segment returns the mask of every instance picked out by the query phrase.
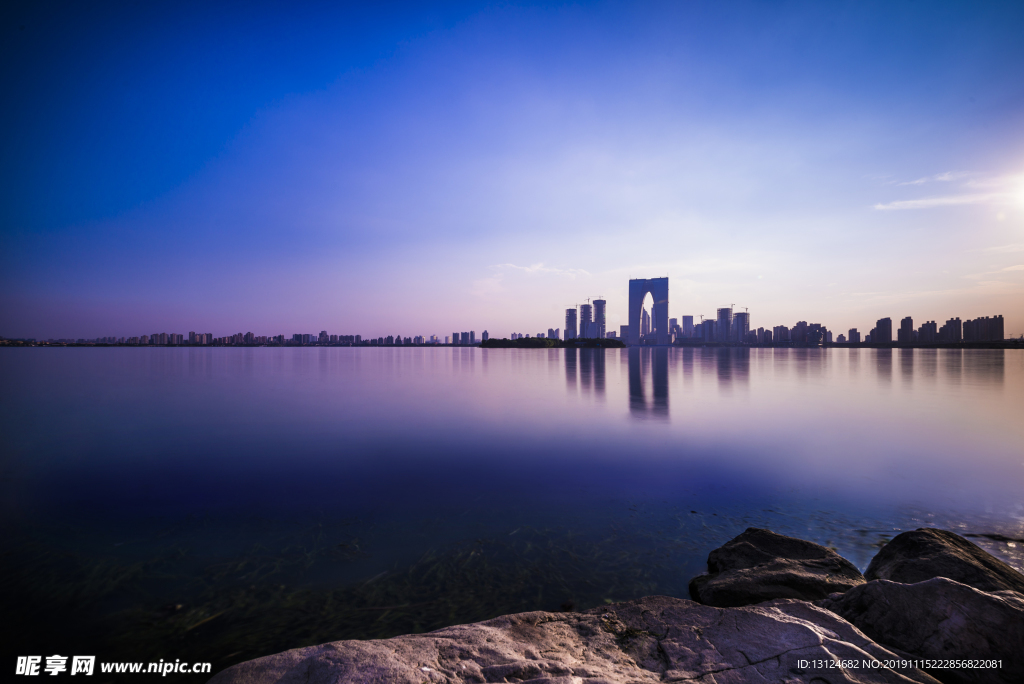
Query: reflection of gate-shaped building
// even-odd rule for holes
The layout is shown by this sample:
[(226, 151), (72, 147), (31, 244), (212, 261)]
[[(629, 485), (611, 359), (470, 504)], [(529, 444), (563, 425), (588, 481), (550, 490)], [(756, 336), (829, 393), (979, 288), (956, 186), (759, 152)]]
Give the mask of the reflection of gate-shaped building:
[(653, 319), (652, 323), (656, 332), (656, 345), (669, 345), (668, 316), (668, 277), (649, 279), (630, 279), (629, 284), (629, 345), (637, 345), (641, 343), (641, 312), (646, 294), (651, 293), (653, 300)]
[[(654, 416), (664, 418), (668, 418), (669, 404), (668, 398), (669, 392), (668, 370), (669, 362), (669, 349), (665, 347), (653, 349), (634, 348), (628, 349), (630, 410), (634, 417)], [(645, 384), (650, 386), (653, 401), (648, 401)]]

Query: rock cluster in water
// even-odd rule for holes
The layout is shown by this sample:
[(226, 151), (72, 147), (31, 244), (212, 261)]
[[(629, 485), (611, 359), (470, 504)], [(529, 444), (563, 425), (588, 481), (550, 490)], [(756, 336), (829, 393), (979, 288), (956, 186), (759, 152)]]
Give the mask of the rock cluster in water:
[[(752, 527), (710, 554), (707, 573), (690, 581), (692, 600), (655, 596), (580, 612), (532, 612), (503, 616), (492, 620), (384, 640), (342, 641), (296, 649), (235, 665), (214, 677), (214, 684), (424, 683), (637, 684), (649, 682), (698, 682), (702, 684), (757, 682), (836, 684), (843, 682), (1024, 683), (1024, 576), (953, 532), (925, 529), (901, 534), (884, 546), (863, 576), (853, 565), (828, 548)], [(996, 660), (999, 667), (980, 667)]]

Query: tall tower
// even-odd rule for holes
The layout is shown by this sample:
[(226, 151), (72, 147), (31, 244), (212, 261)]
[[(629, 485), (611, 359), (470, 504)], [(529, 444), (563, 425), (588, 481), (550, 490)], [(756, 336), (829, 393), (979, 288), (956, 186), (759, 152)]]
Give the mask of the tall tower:
[(584, 338), (594, 337), (591, 330), (592, 318), (592, 306), (589, 304), (581, 304), (580, 308), (579, 337)]
[(574, 308), (567, 308), (565, 315), (565, 327), (564, 340), (576, 339), (577, 335), (577, 310)]
[(892, 343), (892, 323), (891, 318), (887, 317), (886, 318), (880, 319), (876, 322), (876, 333), (872, 335), (871, 341), (873, 344), (884, 343)]
[(716, 339), (722, 342), (726, 342), (730, 341), (730, 336), (732, 325), (733, 313), (731, 307), (717, 309)]
[(750, 317), (749, 312), (738, 312), (733, 315), (733, 322), (731, 334), (732, 342), (744, 343), (746, 336), (750, 329)]
[(606, 300), (602, 299), (597, 299), (593, 301), (594, 311), (594, 324), (596, 328), (595, 337), (604, 338), (606, 333)]
[(654, 302), (652, 326), (653, 330), (656, 334), (656, 344), (661, 345), (669, 344), (668, 327), (668, 277), (648, 279), (630, 279), (629, 284), (629, 344), (634, 345), (640, 344), (640, 336), (641, 314), (645, 297), (648, 293), (652, 295)]

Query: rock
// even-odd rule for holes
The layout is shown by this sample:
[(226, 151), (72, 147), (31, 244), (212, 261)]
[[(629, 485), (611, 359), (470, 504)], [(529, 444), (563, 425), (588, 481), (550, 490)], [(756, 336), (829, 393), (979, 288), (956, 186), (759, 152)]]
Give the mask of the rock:
[(710, 553), (708, 559), (709, 574), (701, 575), (692, 579), (689, 586), (690, 595), (694, 600), (707, 605), (726, 607), (750, 605), (777, 598), (790, 598), (808, 600), (820, 600), (835, 592), (843, 592), (866, 581), (854, 565), (831, 550), (815, 543), (778, 534), (764, 529), (748, 528), (745, 532)]
[(952, 532), (939, 529), (919, 529), (900, 534), (882, 548), (871, 562), (865, 575), (868, 580), (884, 579), (905, 584), (912, 584), (936, 577), (944, 577), (983, 591), (995, 591), (1010, 590), (1024, 593), (1024, 575), (986, 552), (966, 539)]
[(921, 658), (936, 659), (1001, 660), (1002, 668), (960, 669), (935, 669), (931, 673), (938, 679), (949, 684), (992, 682), (1024, 683), (1024, 596), (1012, 591), (988, 593), (946, 578), (933, 578), (916, 584), (904, 584), (883, 580), (875, 580), (817, 603), (845, 618), (876, 642)]
[(370, 641), (342, 641), (296, 649), (235, 665), (213, 677), (210, 684), (325, 684), (329, 683), (392, 684), (507, 682), (562, 684), (640, 684), (646, 682), (696, 681), (703, 684), (764, 683), (917, 682), (935, 684), (936, 680), (918, 670), (812, 667), (814, 660), (882, 661), (898, 656), (876, 644), (835, 614), (803, 601), (781, 600), (745, 608), (714, 608), (683, 599), (654, 596), (580, 613), (531, 612), (505, 616), (479, 623), (451, 627), (425, 634)]

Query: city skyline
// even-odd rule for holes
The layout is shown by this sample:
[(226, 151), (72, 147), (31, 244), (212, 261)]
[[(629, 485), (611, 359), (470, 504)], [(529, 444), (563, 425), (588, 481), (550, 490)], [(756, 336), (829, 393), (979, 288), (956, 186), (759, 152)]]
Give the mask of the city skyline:
[(1018, 35), (1024, 16), (1020, 3), (951, 3), (935, 8), (891, 4), (687, 5), (420, 5), (395, 13), (383, 7), (253, 8), (243, 16), (227, 6), (191, 7), (156, 3), (117, 9), (69, 4), (59, 13), (31, 3), (10, 11), (3, 43), (6, 129), (19, 132), (4, 149), (0, 237), (0, 336), (81, 339), (159, 329), (294, 330), (329, 327), (385, 333), (397, 318), (409, 329), (450, 331), (470, 320), (480, 329), (535, 331), (558, 325), (580, 292), (607, 293), (608, 331), (628, 322), (622, 281), (643, 276), (669, 277), (687, 315), (711, 315), (726, 303), (757, 312), (758, 321), (817, 321), (831, 330), (868, 330), (885, 315), (937, 321), (1002, 313), (1008, 336), (1024, 333), (1024, 49)]
[(601, 312), (583, 325), (577, 325), (577, 309), (591, 309), (591, 303), (566, 310), (566, 329), (552, 328), (534, 333), (511, 332), (507, 338), (484, 329), (478, 339), (474, 330), (453, 333), (449, 336), (431, 335), (408, 335), (364, 336), (357, 334), (339, 334), (327, 332), (260, 335), (250, 332), (221, 336), (191, 331), (187, 334), (165, 332), (134, 336), (106, 336), (95, 338), (27, 338), (36, 342), (54, 344), (167, 345), (229, 346), (234, 345), (307, 345), (390, 346), (427, 345), (474, 346), (489, 339), (515, 340), (533, 337), (568, 341), (579, 338), (612, 338), (631, 346), (694, 344), (727, 344), (761, 346), (869, 344), (925, 345), (957, 343), (998, 342), (1024, 339), (1024, 335), (1006, 334), (1003, 315), (982, 316), (972, 319), (949, 318), (940, 326), (934, 321), (925, 321), (915, 328), (913, 316), (902, 317), (896, 330), (891, 317), (879, 318), (868, 333), (853, 327), (842, 333), (819, 324), (797, 321), (794, 325), (752, 326), (749, 311), (734, 312), (731, 306), (719, 308), (715, 318), (701, 316), (701, 321), (695, 324), (693, 315), (667, 317), (666, 337), (650, 335), (657, 332), (645, 301), (638, 317), (641, 322), (639, 339), (631, 336), (628, 324), (605, 332), (604, 317), (604, 300), (594, 300)]

